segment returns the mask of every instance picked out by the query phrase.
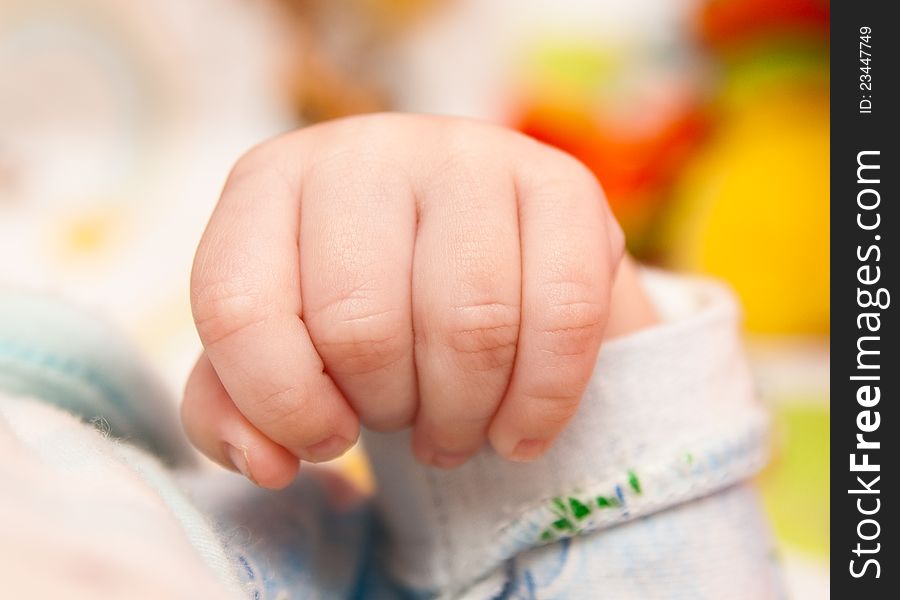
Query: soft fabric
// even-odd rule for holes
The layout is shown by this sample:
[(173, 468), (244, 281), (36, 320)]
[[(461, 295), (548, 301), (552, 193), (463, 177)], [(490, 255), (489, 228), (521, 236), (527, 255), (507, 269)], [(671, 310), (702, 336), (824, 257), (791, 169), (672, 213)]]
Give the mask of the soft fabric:
[(559, 599), (596, 599), (674, 600), (725, 599), (768, 600), (786, 598), (779, 566), (768, 531), (768, 526), (755, 492), (750, 485), (744, 484), (630, 522), (624, 526), (612, 527), (598, 533), (568, 538), (523, 552), (505, 563), (502, 568), (466, 591), (462, 596), (470, 598), (489, 598), (498, 585), (503, 587), (496, 597), (506, 600)]
[(0, 568), (3, 597), (89, 599), (111, 600), (115, 598), (155, 599), (242, 598), (240, 583), (212, 524), (208, 522), (175, 486), (171, 475), (158, 460), (130, 445), (117, 442), (95, 428), (46, 403), (0, 392)]
[[(176, 598), (222, 598), (243, 596), (239, 577), (212, 521), (198, 511), (173, 478), (170, 465), (188, 466), (194, 462), (171, 402), (158, 383), (137, 358), (133, 349), (100, 317), (75, 308), (53, 296), (0, 288), (0, 446), (0, 482), (0, 566), (11, 575), (4, 579), (4, 591), (21, 589), (23, 597)], [(66, 594), (39, 593), (51, 589), (66, 590)]]
[(313, 599), (402, 596), (376, 570), (373, 553), (376, 528), (369, 505), (337, 475), (306, 466), (294, 486), (277, 493), (259, 489), (237, 474), (200, 467), (182, 435), (174, 405), (131, 348), (101, 317), (75, 308), (55, 296), (0, 288), (0, 533), (0, 572), (4, 597), (120, 599), (198, 598)]
[[(740, 342), (738, 310), (732, 294), (717, 284), (703, 280), (687, 280), (647, 270), (642, 277), (664, 323), (652, 328), (605, 344), (580, 409), (550, 451), (535, 463), (512, 465), (487, 447), (461, 468), (446, 472), (418, 464), (408, 451), (410, 433), (368, 434), (364, 441), (376, 474), (379, 508), (389, 531), (385, 549), (391, 573), (408, 587), (427, 593), (463, 594), (482, 579), (494, 580), (493, 588), (503, 587), (504, 562), (531, 548), (591, 532), (606, 540), (606, 529), (710, 494), (748, 479), (762, 467), (766, 458), (767, 415), (757, 401)], [(742, 592), (749, 598), (767, 597), (770, 581), (763, 578)], [(767, 551), (746, 554), (754, 569), (761, 571), (770, 558)], [(706, 511), (698, 506), (685, 512), (701, 527)], [(639, 572), (649, 559), (643, 554), (634, 557), (631, 567)], [(740, 506), (731, 517), (737, 521), (750, 507)], [(749, 537), (761, 535), (749, 526), (744, 534)], [(685, 584), (692, 579), (691, 571), (684, 571)], [(709, 520), (723, 516), (714, 510)], [(685, 592), (677, 597), (698, 597)], [(652, 530), (637, 524), (633, 529)]]
[(42, 399), (88, 421), (102, 418), (111, 435), (149, 450), (170, 465), (190, 463), (192, 454), (165, 390), (139, 359), (133, 347), (100, 316), (74, 307), (52, 295), (0, 287), (0, 388), (10, 393)]
[(421, 466), (410, 458), (408, 434), (365, 434), (379, 488), (376, 504), (352, 495), (335, 475), (305, 466), (297, 483), (282, 492), (261, 491), (235, 474), (196, 469), (178, 429), (174, 409), (125, 344), (100, 323), (54, 299), (17, 292), (0, 293), (0, 563), (6, 592), (27, 597), (110, 598), (501, 598), (586, 598), (761, 599), (782, 597), (777, 564), (754, 490), (744, 483), (764, 462), (766, 415), (755, 402), (739, 343), (735, 303), (729, 294), (714, 284), (648, 273), (643, 276), (664, 320), (660, 326), (604, 345), (589, 391), (574, 421), (547, 456), (530, 466), (504, 462), (487, 449), (461, 469), (448, 472)]

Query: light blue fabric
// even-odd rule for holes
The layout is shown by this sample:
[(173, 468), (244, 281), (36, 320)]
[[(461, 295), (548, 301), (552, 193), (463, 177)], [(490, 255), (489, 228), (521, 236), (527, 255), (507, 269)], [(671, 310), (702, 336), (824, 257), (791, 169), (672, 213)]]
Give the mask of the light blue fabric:
[(222, 472), (185, 482), (194, 501), (217, 519), (223, 539), (233, 554), (249, 597), (258, 600), (281, 598), (324, 599), (412, 598), (410, 594), (392, 585), (381, 569), (374, 553), (380, 533), (369, 502), (365, 502), (346, 508), (338, 508), (332, 505), (324, 488), (316, 477), (303, 473), (291, 487), (277, 492), (256, 488), (241, 479)]
[(91, 315), (51, 295), (0, 288), (0, 388), (18, 394), (40, 398), (88, 421), (101, 419), (112, 435), (148, 450), (170, 465), (187, 464), (191, 459), (191, 452), (164, 388), (143, 366), (131, 345), (98, 315)]
[[(0, 290), (0, 390), (41, 400), (65, 410), (109, 432), (108, 455), (124, 463), (152, 487), (179, 522), (187, 538), (214, 573), (229, 587), (254, 600), (293, 598), (434, 598), (441, 590), (401, 590), (389, 582), (379, 551), (386, 542), (369, 502), (342, 510), (332, 506), (317, 479), (303, 473), (295, 484), (279, 493), (258, 489), (237, 475), (221, 472), (211, 474), (190, 470), (190, 453), (183, 440), (172, 403), (165, 400), (160, 386), (143, 370), (132, 349), (99, 319), (74, 309), (56, 299), (34, 294)], [(462, 592), (467, 598), (515, 600), (538, 598), (670, 598), (679, 600), (728, 597), (742, 598), (742, 582), (764, 582), (770, 599), (781, 595), (774, 553), (754, 493), (744, 485), (609, 529), (525, 550)], [(66, 439), (53, 438), (44, 452), (77, 454), (78, 448), (65, 448)], [(166, 468), (147, 451), (169, 463)]]
[[(77, 309), (56, 297), (0, 288), (0, 391), (57, 406), (107, 434), (105, 457), (125, 464), (153, 488), (183, 529), (188, 540), (224, 584), (255, 600), (291, 598), (403, 598), (376, 569), (373, 556), (375, 525), (368, 503), (340, 512), (329, 505), (323, 489), (314, 478), (301, 476), (294, 485), (280, 492), (260, 490), (241, 477), (229, 473), (194, 470), (195, 462), (183, 436), (173, 404), (157, 381), (143, 367), (132, 347), (100, 317)], [(83, 468), (92, 455), (68, 446), (68, 438), (57, 436), (49, 440), (35, 440), (33, 450), (43, 459), (63, 467)], [(83, 454), (82, 461), (71, 460)]]

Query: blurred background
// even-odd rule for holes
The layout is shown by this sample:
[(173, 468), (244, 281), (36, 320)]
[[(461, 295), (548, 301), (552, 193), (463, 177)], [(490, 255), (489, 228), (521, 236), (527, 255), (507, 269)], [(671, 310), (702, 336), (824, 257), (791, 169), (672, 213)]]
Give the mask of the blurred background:
[[(254, 142), (300, 125), (359, 112), (398, 110), (480, 117), (513, 127), (574, 154), (596, 173), (628, 235), (631, 252), (647, 263), (724, 278), (740, 293), (745, 309), (747, 338), (760, 390), (777, 418), (771, 466), (759, 477), (794, 598), (827, 598), (829, 407), (828, 385), (829, 327), (829, 4), (821, 0), (301, 0), (1, 0), (0, 21), (0, 285), (50, 289), (110, 317), (135, 340), (177, 396), (199, 347), (189, 314), (188, 279), (193, 250), (231, 164)], [(339, 467), (365, 482), (363, 459), (352, 454)]]

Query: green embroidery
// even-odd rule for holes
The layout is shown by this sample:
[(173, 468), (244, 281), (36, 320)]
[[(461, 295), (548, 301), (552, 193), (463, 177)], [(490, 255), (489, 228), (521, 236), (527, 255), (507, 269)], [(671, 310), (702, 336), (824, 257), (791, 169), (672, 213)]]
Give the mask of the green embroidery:
[(630, 487), (638, 494), (642, 494), (640, 482), (637, 476), (634, 471), (628, 470), (628, 479)]
[(600, 508), (614, 508), (620, 505), (619, 499), (613, 496), (609, 497), (599, 496), (596, 498), (597, 504)]
[(572, 512), (576, 519), (582, 519), (590, 514), (591, 510), (588, 506), (584, 504), (575, 498), (569, 498), (569, 502)]
[(622, 507), (625, 503), (625, 498), (623, 492), (629, 492), (635, 495), (641, 495), (643, 491), (641, 482), (636, 472), (629, 470), (626, 474), (628, 488), (624, 489), (617, 484), (613, 493), (608, 495), (599, 495), (593, 498), (557, 497), (551, 499), (549, 509), (555, 518), (539, 535), (541, 541), (551, 541), (561, 536), (578, 533), (588, 525), (582, 522), (593, 513), (594, 506), (600, 509), (612, 509)]

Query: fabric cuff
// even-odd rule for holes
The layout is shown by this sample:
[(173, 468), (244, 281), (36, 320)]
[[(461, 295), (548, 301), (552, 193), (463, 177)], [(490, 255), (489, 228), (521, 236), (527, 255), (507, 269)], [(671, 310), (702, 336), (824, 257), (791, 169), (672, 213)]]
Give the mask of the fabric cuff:
[(596, 531), (703, 496), (752, 476), (766, 461), (768, 419), (756, 398), (741, 344), (738, 306), (730, 291), (708, 280), (677, 277), (645, 269), (640, 276), (663, 321), (657, 326), (603, 344), (592, 378), (576, 416), (546, 455), (531, 464), (508, 463), (487, 446), (462, 467), (448, 472), (418, 464), (411, 454), (409, 431), (387, 434), (364, 432), (364, 442), (377, 481), (377, 505), (386, 529), (388, 570), (403, 584), (421, 592), (462, 590), (509, 558), (529, 548), (587, 532)]

